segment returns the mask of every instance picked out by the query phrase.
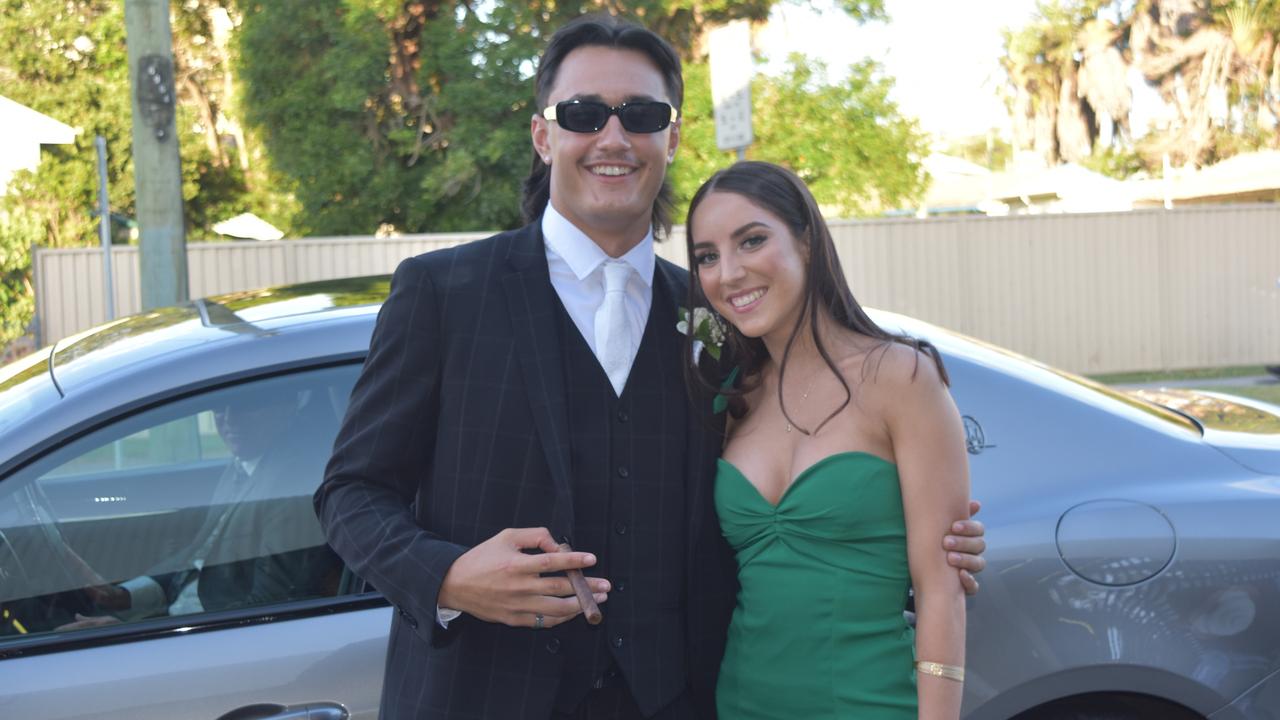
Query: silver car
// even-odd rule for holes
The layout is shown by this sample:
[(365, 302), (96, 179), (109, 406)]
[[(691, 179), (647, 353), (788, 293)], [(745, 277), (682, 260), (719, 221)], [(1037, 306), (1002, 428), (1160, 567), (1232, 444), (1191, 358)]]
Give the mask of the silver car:
[[(90, 330), (0, 371), (0, 718), (217, 718), (376, 718), (390, 609), (379, 594), (345, 569), (322, 542), (309, 504), (367, 346), (387, 279), (372, 277), (228, 295), (136, 316)], [(967, 431), (974, 495), (984, 501), (989, 547), (981, 594), (970, 601), (965, 715), (972, 720), (1010, 718), (1263, 720), (1280, 716), (1280, 419), (1269, 408), (1192, 395), (1156, 397), (1164, 406), (1112, 391), (935, 327), (881, 312), (879, 322), (934, 341), (942, 349)], [(1235, 430), (1210, 428), (1202, 421), (1243, 412), (1252, 419)]]

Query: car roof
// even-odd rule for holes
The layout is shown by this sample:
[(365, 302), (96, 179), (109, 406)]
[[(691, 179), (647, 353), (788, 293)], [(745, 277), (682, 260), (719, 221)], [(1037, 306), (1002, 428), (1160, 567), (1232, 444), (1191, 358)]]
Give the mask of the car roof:
[(388, 275), (316, 282), (219, 295), (178, 306), (159, 308), (102, 325), (61, 341), (54, 346), (51, 367), (54, 382), (63, 394), (71, 393), (105, 373), (199, 347), (208, 352), (210, 344), (242, 342), (247, 339), (266, 337), (308, 324), (352, 315), (361, 316), (375, 312), (389, 290)]
[(0, 370), (0, 470), (5, 470), (67, 434), (81, 432), (98, 417), (148, 405), (159, 397), (197, 391), (247, 377), (271, 374), (305, 366), (357, 360), (366, 353), (375, 315), (390, 286), (388, 275), (310, 283), (220, 295), (177, 306), (161, 308), (113, 321), (60, 341)]

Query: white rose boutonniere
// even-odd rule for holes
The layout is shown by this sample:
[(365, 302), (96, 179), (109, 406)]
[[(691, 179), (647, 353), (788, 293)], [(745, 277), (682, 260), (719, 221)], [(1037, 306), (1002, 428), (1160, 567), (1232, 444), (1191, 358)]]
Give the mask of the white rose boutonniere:
[(691, 320), (689, 310), (680, 306), (678, 314), (680, 318), (676, 326), (678, 331), (692, 337), (694, 341), (694, 362), (704, 348), (716, 361), (720, 360), (721, 350), (726, 338), (726, 329), (722, 321), (705, 307), (694, 307)]

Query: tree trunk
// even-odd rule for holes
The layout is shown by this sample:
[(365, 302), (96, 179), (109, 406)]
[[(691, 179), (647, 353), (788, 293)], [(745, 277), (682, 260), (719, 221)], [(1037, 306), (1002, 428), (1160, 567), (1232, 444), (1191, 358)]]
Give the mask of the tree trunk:
[(1042, 159), (1046, 166), (1052, 167), (1058, 163), (1060, 158), (1058, 150), (1056, 133), (1057, 115), (1057, 102), (1047, 100), (1043, 95), (1039, 104), (1035, 109), (1034, 122), (1034, 137), (1033, 146), (1035, 151)]
[(217, 167), (224, 168), (230, 164), (225, 151), (221, 145), (217, 128), (217, 111), (203, 89), (194, 79), (191, 74), (187, 72), (183, 77), (181, 81), (187, 101), (194, 105), (199, 113), (203, 130), (202, 137), (210, 154), (212, 163)]
[(1089, 156), (1092, 150), (1093, 129), (1077, 90), (1077, 83), (1075, 74), (1068, 74), (1063, 77), (1059, 96), (1056, 129), (1058, 145), (1058, 152), (1064, 160), (1074, 163), (1080, 163)]

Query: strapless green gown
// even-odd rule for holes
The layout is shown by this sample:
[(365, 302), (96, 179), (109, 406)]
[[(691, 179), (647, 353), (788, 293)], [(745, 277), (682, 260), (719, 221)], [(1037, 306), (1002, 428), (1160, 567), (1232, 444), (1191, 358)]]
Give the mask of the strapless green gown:
[(855, 718), (859, 720), (913, 720), (918, 716), (914, 670), (914, 633), (903, 617), (909, 582), (904, 516), (896, 465), (867, 453), (847, 452), (827, 457), (802, 472), (773, 507), (730, 462), (720, 460), (715, 483), (715, 503), (724, 536), (735, 551), (741, 584), (717, 687), (719, 720)]

